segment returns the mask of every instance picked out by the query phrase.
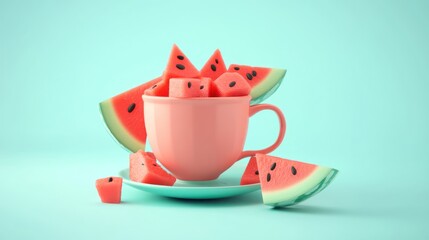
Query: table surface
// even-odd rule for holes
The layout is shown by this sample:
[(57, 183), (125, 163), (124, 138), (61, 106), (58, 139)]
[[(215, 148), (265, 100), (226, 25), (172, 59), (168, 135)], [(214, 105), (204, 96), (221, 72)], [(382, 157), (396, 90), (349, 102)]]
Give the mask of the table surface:
[[(3, 179), (0, 183), (2, 198), (0, 208), (0, 239), (88, 239), (92, 238), (121, 239), (140, 237), (146, 239), (162, 239), (184, 237), (188, 239), (218, 239), (231, 237), (243, 239), (263, 239), (270, 237), (301, 239), (321, 238), (328, 239), (427, 239), (429, 232), (426, 226), (429, 210), (425, 198), (420, 198), (425, 184), (409, 186), (393, 179), (371, 184), (363, 178), (351, 179), (348, 169), (340, 169), (340, 173), (331, 185), (318, 195), (294, 207), (281, 209), (274, 209), (262, 204), (260, 191), (233, 198), (209, 200), (190, 200), (167, 198), (140, 191), (124, 185), (121, 204), (102, 204), (99, 200), (95, 187), (95, 179), (113, 174), (126, 166), (126, 161), (112, 161), (110, 165), (102, 164), (109, 156), (99, 156), (99, 161), (95, 156), (87, 155), (65, 156), (57, 155), (24, 156), (9, 155), (2, 158), (0, 169)], [(247, 162), (243, 161), (232, 167), (231, 171), (241, 174)], [(28, 158), (32, 159), (36, 164), (29, 163)]]

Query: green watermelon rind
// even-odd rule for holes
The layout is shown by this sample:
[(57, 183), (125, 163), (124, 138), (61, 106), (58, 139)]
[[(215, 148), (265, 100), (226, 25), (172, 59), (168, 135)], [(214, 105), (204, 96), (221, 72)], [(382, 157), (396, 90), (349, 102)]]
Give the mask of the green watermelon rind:
[(126, 150), (130, 152), (136, 152), (139, 150), (145, 150), (145, 144), (134, 137), (123, 125), (120, 121), (115, 112), (111, 100), (107, 100), (100, 103), (99, 106), (100, 112), (104, 120), (105, 125), (107, 129), (111, 135), (114, 140)]
[(283, 69), (273, 68), (270, 72), (261, 83), (257, 85), (252, 89), (250, 94), (252, 98), (250, 105), (251, 104), (252, 105), (260, 103), (272, 95), (279, 87), (284, 78), (286, 73), (286, 69)]
[(263, 192), (263, 200), (264, 204), (276, 207), (281, 207), (294, 205), (303, 201), (315, 195), (320, 192), (330, 184), (338, 172), (338, 170), (330, 168), (318, 166), (312, 174), (298, 183), (286, 188), (274, 191), (267, 192)]

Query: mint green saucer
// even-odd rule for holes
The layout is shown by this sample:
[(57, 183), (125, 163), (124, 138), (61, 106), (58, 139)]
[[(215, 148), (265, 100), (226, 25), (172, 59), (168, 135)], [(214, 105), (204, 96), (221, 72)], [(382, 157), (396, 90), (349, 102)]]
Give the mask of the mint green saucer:
[(187, 199), (213, 199), (231, 197), (249, 193), (260, 189), (260, 184), (239, 185), (240, 179), (239, 177), (229, 176), (230, 175), (221, 176), (217, 179), (212, 181), (185, 181), (177, 180), (173, 186), (168, 186), (148, 184), (140, 183), (129, 180), (129, 168), (119, 171), (119, 176), (123, 177), (123, 183), (140, 190), (167, 197)]

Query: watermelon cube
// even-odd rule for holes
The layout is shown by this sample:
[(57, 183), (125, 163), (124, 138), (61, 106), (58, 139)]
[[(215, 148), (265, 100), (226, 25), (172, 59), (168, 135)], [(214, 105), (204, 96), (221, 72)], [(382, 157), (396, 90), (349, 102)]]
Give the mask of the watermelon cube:
[(256, 157), (252, 156), (254, 157), (251, 157), (245, 170), (242, 176), (240, 183), (240, 185), (244, 185), (251, 184), (259, 183), (259, 173), (257, 164), (256, 159)]
[(100, 198), (103, 203), (119, 203), (121, 202), (122, 178), (118, 177), (106, 177), (108, 178), (103, 178), (96, 180), (96, 187)]
[(212, 80), (211, 78), (203, 77), (201, 78), (200, 89), (200, 97), (208, 97), (210, 96), (210, 92), (212, 88)]
[(154, 154), (150, 152), (146, 152), (139, 150), (138, 152), (130, 154), (130, 170), (129, 174), (130, 180), (143, 183), (161, 185), (171, 186), (176, 182), (176, 178), (165, 171), (156, 161)]
[(197, 78), (171, 78), (170, 80), (169, 95), (171, 97), (185, 98), (200, 97), (201, 95), (201, 90), (205, 90), (204, 89), (200, 89), (201, 87), (201, 79)]
[(236, 73), (234, 73), (226, 72), (219, 77), (214, 81), (213, 82), (213, 95), (219, 97), (223, 97), (244, 96), (249, 95), (251, 88), (249, 84), (247, 82), (240, 74)]
[(167, 97), (168, 95), (168, 85), (166, 81), (160, 81), (152, 86), (146, 90), (145, 90), (144, 94), (146, 95), (155, 96), (162, 96)]

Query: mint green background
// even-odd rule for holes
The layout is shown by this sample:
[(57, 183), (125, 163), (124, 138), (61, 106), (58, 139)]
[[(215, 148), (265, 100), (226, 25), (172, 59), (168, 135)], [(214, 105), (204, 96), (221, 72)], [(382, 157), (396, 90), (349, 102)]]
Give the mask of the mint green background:
[[(79, 238), (163, 239), (167, 237), (193, 239), (263, 239), (267, 238), (296, 239), (428, 239), (428, 209), (429, 101), (429, 1), (423, 1), (233, 1), (176, 1), (0, 1), (0, 174), (0, 239), (75, 239)], [(262, 205), (259, 191), (237, 198), (207, 201), (191, 201), (162, 198), (123, 186), (123, 205), (105, 205), (100, 203), (94, 186), (95, 179), (114, 174), (127, 165), (128, 154), (108, 136), (98, 112), (98, 102), (161, 74), (173, 42), (178, 44), (199, 68), (215, 49), (220, 47), (227, 63), (236, 63), (287, 68), (288, 72), (284, 83), (267, 102), (279, 106), (286, 115), (288, 126), (286, 139), (273, 155), (334, 167), (340, 170), (339, 176), (324, 192), (294, 208), (274, 211)], [(252, 119), (246, 149), (253, 149), (269, 145), (275, 138), (278, 128), (271, 113), (262, 113)], [(246, 162), (234, 166), (238, 177)]]

